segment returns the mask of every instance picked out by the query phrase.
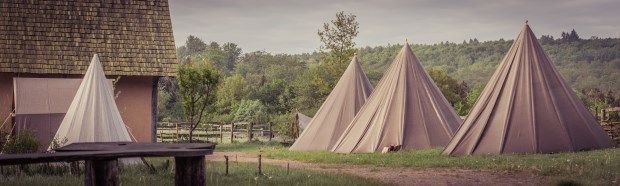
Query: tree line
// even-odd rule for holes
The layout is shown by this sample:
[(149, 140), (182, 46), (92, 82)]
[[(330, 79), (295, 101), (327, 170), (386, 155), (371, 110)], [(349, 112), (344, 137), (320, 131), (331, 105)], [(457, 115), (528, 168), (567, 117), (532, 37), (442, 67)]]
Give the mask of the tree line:
[[(352, 40), (357, 34), (358, 27), (354, 15), (339, 13), (336, 20), (325, 24), (318, 34), (324, 44), (318, 52), (298, 54), (274, 54), (263, 51), (258, 51), (243, 53), (242, 49), (235, 43), (206, 42), (194, 36), (189, 36), (185, 44), (176, 50), (181, 66), (191, 66), (205, 68), (214, 74), (209, 77), (218, 79), (217, 85), (210, 89), (213, 97), (208, 106), (205, 121), (291, 121), (296, 111), (312, 116), (321, 105), (355, 52), (360, 59), (364, 70), (373, 85), (377, 83), (402, 46), (401, 44), (389, 44), (385, 46), (365, 47), (356, 47)], [(539, 40), (563, 77), (591, 110), (615, 106), (620, 106), (620, 86), (617, 82), (620, 78), (620, 38), (598, 38), (582, 39), (573, 29), (555, 40), (552, 36), (544, 35)], [(512, 44), (513, 40), (500, 40), (479, 42), (476, 38), (461, 43), (445, 42), (434, 44), (412, 44), (412, 49), (444, 95), (460, 115), (466, 115)], [(183, 75), (176, 78), (163, 78), (160, 82), (158, 110), (160, 121), (186, 121), (188, 109), (184, 109), (179, 83)], [(335, 33), (340, 27), (347, 28), (348, 35)], [(327, 39), (328, 35), (344, 37)], [(179, 73), (184, 72), (179, 67)]]

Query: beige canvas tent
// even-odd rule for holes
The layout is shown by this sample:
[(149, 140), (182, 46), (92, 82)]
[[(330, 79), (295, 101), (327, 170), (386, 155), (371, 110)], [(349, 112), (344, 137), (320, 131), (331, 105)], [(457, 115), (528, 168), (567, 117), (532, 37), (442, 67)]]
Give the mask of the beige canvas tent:
[(372, 86), (366, 76), (362, 68), (356, 55), (352, 60), (336, 85), (321, 107), (296, 141), (289, 149), (295, 151), (330, 150), (339, 138), (344, 130), (365, 102), (372, 91)]
[(491, 79), (462, 125), (442, 154), (447, 155), (494, 154), (507, 153), (547, 153), (565, 151), (576, 151), (612, 147), (611, 140), (562, 78), (526, 23), (508, 53)]
[(114, 98), (111, 86), (105, 76), (97, 55), (95, 54), (77, 91), (62, 122), (54, 138), (59, 141), (66, 141), (65, 145), (78, 142), (107, 142), (124, 141), (128, 142), (132, 141), (118, 110)]
[(422, 149), (445, 146), (449, 141), (458, 127), (461, 120), (429, 76), (413, 53), (409, 45), (405, 44), (382, 78), (372, 94), (345, 131), (332, 150), (339, 153), (364, 152), (375, 152), (380, 151), (385, 147), (395, 145), (401, 145), (403, 149)]

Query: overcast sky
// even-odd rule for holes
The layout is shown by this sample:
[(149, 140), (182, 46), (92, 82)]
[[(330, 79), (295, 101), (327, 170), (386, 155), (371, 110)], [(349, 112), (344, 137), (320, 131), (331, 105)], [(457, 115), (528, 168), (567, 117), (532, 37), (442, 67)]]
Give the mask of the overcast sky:
[(334, 19), (337, 12), (342, 11), (356, 15), (359, 23), (359, 33), (355, 41), (358, 47), (403, 43), (406, 37), (410, 43), (423, 44), (431, 44), (446, 41), (459, 43), (477, 37), (480, 41), (515, 38), (526, 20), (537, 36), (544, 35), (551, 35), (557, 38), (561, 32), (575, 29), (582, 38), (588, 38), (592, 36), (607, 37), (620, 37), (620, 0), (454, 0), (450, 1), (432, 0), (350, 0), (342, 1), (328, 0), (169, 0), (176, 46), (182, 46), (189, 35), (195, 35), (206, 42), (215, 41), (219, 43), (228, 42), (237, 43), (246, 52), (261, 50), (274, 53), (302, 53), (316, 51), (321, 44), (317, 32), (323, 23)]

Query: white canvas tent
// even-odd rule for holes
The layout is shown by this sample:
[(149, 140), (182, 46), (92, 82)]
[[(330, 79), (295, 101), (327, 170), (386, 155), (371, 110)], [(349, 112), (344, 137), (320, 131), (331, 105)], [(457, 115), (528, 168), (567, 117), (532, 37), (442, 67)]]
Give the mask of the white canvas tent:
[(58, 130), (55, 135), (54, 139), (60, 141), (66, 140), (65, 145), (78, 142), (130, 142), (132, 141), (118, 110), (114, 98), (111, 86), (106, 78), (97, 54), (95, 54), (80, 85)]
[(372, 90), (372, 86), (366, 76), (362, 68), (356, 55), (352, 60), (334, 88), (325, 101), (294, 144), (290, 148), (291, 151), (297, 151), (328, 150), (332, 148), (356, 114), (366, 101)]

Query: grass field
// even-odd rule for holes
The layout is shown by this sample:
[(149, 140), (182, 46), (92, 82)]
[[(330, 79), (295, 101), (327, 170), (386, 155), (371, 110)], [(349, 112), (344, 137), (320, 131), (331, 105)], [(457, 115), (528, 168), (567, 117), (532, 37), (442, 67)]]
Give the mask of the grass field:
[(215, 151), (238, 151), (250, 153), (261, 154), (268, 158), (285, 159), (316, 163), (366, 165), (425, 168), (447, 168), (470, 169), (488, 169), (495, 170), (527, 172), (552, 178), (557, 182), (569, 181), (590, 185), (620, 185), (620, 148), (571, 153), (543, 154), (514, 154), (496, 155), (453, 157), (439, 155), (442, 149), (403, 151), (385, 154), (375, 153), (341, 154), (337, 154), (326, 151), (312, 152), (292, 152), (276, 143), (261, 142), (249, 144), (248, 143), (220, 144)]
[[(386, 185), (386, 184), (373, 180), (350, 175), (318, 172), (309, 170), (293, 169), (287, 174), (287, 169), (273, 166), (263, 166), (263, 176), (257, 176), (257, 164), (245, 163), (231, 164), (229, 171), (229, 176), (225, 176), (225, 164), (216, 162), (208, 162), (206, 171), (207, 185)], [(121, 185), (146, 185), (150, 186), (167, 185), (174, 185), (174, 163), (165, 163), (165, 158), (150, 158), (146, 160), (152, 162), (158, 170), (157, 173), (150, 173), (142, 166), (137, 166), (123, 167), (120, 171), (120, 179)], [(0, 185), (6, 186), (15, 185), (83, 185), (83, 178), (79, 176), (67, 175), (54, 175), (34, 173), (22, 173), (19, 175), (12, 174), (6, 175), (0, 175)]]

